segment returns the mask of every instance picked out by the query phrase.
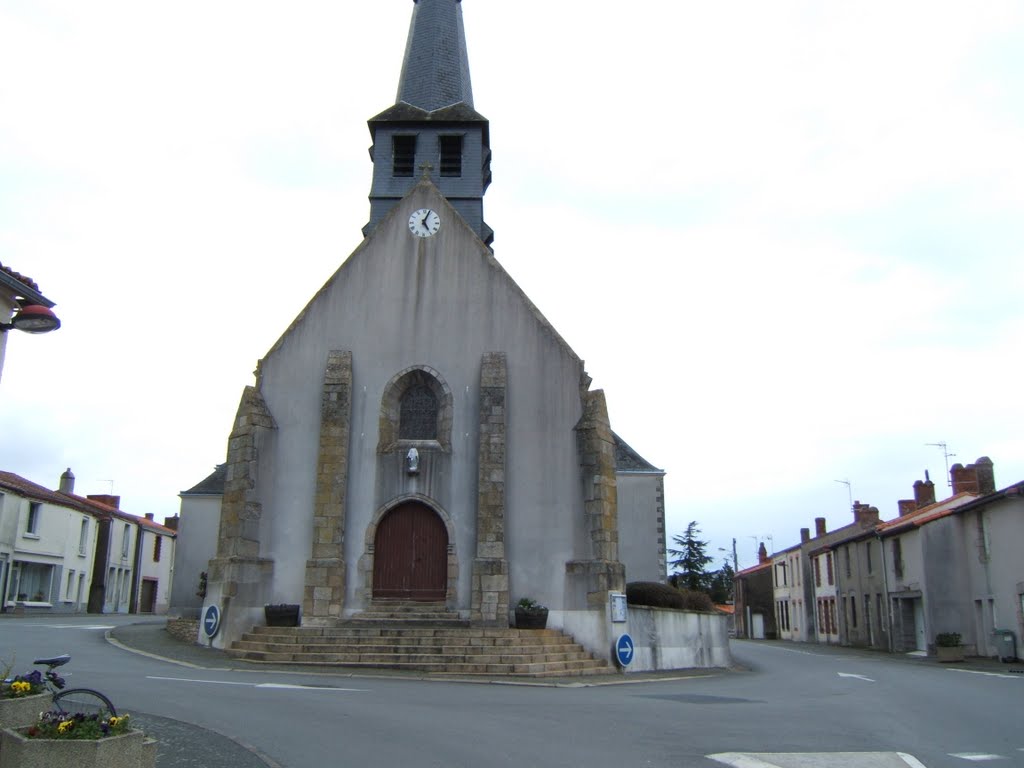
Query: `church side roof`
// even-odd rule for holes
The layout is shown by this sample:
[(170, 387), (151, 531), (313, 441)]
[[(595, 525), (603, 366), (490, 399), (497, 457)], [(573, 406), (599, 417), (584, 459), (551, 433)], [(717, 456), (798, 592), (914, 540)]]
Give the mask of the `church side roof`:
[(664, 474), (664, 470), (657, 468), (642, 457), (613, 431), (615, 454), (616, 470), (622, 472), (651, 473)]
[(459, 103), (473, 107), (473, 100), (461, 4), (461, 0), (416, 0), (409, 32), (399, 85), (397, 100), (430, 112)]
[(190, 489), (180, 492), (180, 496), (189, 495), (221, 495), (224, 491), (226, 476), (226, 462), (216, 466), (215, 470), (208, 476)]

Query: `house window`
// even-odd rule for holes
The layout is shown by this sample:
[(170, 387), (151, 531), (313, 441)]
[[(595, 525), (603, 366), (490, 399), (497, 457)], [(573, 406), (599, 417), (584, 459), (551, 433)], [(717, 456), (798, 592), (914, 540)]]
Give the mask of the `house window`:
[(65, 592), (65, 601), (71, 601), (73, 593), (75, 570), (70, 570), (67, 576)]
[(393, 149), (393, 177), (410, 177), (414, 175), (415, 160), (417, 137), (413, 135), (397, 135), (392, 137)]
[(821, 587), (821, 576), (820, 557), (815, 557), (814, 560), (815, 584), (816, 587)]
[(850, 579), (851, 576), (851, 566), (850, 547), (846, 546), (844, 549), (845, 571), (845, 576)]
[(831, 553), (826, 554), (826, 561), (827, 581), (829, 585), (834, 585), (833, 558)]
[(54, 568), (52, 565), (26, 562), (15, 563), (11, 579), (11, 588), (8, 596), (13, 595), (15, 600), (25, 602), (49, 602)]
[(866, 559), (867, 571), (869, 575), (873, 572), (872, 555), (872, 542), (866, 542), (865, 547)]
[(787, 586), (787, 574), (786, 576), (787, 564), (784, 562), (780, 562), (776, 564), (775, 576), (776, 574), (776, 586), (780, 586), (782, 587)]
[(39, 520), (41, 513), (41, 502), (30, 502), (29, 506), (28, 517), (26, 523), (25, 533), (34, 536), (38, 535), (38, 530)]
[(904, 572), (902, 555), (901, 540), (898, 538), (894, 538), (892, 542), (892, 553), (894, 570), (896, 577), (902, 577)]
[(126, 559), (128, 557), (130, 544), (130, 528), (128, 524), (125, 524), (123, 531), (121, 554), (122, 559)]
[(411, 387), (402, 395), (400, 408), (399, 439), (420, 440), (437, 440), (438, 404), (437, 396), (427, 384), (418, 384)]
[(440, 175), (444, 177), (458, 177), (462, 175), (462, 159), (463, 137), (459, 135), (443, 135), (439, 137), (440, 151)]
[(81, 522), (79, 548), (79, 554), (85, 556), (88, 539), (89, 523), (88, 519), (83, 519)]
[(159, 562), (160, 558), (162, 542), (162, 537), (159, 535), (154, 536), (153, 562)]
[(857, 626), (857, 608), (856, 599), (855, 595), (850, 597), (851, 619), (851, 626), (856, 629)]

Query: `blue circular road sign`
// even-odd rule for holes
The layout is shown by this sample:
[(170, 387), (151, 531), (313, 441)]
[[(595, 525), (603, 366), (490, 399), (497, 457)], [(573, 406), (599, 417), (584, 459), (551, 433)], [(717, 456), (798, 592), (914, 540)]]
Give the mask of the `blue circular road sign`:
[(622, 667), (628, 666), (634, 658), (634, 644), (630, 634), (624, 633), (619, 636), (615, 642), (614, 653), (616, 662)]
[(221, 617), (219, 608), (215, 605), (210, 605), (204, 613), (202, 625), (206, 635), (211, 638), (218, 633)]

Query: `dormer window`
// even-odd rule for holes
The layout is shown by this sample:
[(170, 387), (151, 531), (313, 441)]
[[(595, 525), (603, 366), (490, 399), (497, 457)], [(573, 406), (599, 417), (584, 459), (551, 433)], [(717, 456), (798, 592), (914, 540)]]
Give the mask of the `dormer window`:
[(463, 137), (459, 135), (443, 135), (439, 137), (440, 159), (440, 176), (445, 177), (458, 177), (462, 175), (462, 159)]
[(414, 173), (417, 137), (413, 135), (397, 135), (392, 137), (393, 149), (393, 177), (412, 177)]

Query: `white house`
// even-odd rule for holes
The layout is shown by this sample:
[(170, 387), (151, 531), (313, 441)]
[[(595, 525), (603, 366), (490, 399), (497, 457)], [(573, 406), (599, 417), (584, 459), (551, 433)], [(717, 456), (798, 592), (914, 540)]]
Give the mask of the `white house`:
[(85, 612), (88, 602), (88, 589), (93, 571), (98, 522), (86, 506), (12, 473), (0, 471), (0, 592), (5, 610), (22, 609), (43, 609), (59, 612)]

